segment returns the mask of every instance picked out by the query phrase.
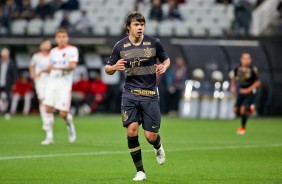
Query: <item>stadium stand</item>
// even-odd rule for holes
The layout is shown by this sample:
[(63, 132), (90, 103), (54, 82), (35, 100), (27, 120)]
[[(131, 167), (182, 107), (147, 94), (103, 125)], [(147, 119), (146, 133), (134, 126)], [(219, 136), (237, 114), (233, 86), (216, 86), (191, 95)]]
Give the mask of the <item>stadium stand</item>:
[[(148, 27), (153, 26), (152, 30), (148, 30), (154, 35), (155, 31), (157, 35), (164, 36), (189, 36), (189, 32), (186, 31), (187, 27), (191, 28), (192, 32), (192, 36), (207, 36), (206, 32), (210, 32), (209, 36), (222, 36), (226, 29), (230, 29), (234, 17), (233, 13), (234, 5), (215, 4), (213, 0), (190, 0), (179, 5), (179, 10), (184, 21), (180, 23), (186, 26), (182, 26), (177, 25), (181, 30), (177, 31), (171, 29), (176, 26), (174, 21), (166, 21), (169, 9), (168, 3), (161, 4), (164, 14), (164, 21), (161, 25), (162, 28), (155, 30), (155, 23), (151, 23), (149, 19), (149, 11), (151, 7), (151, 3), (148, 1), (143, 1), (138, 8), (140, 12), (144, 14), (145, 18), (147, 19)], [(77, 19), (81, 16), (81, 10), (85, 10), (91, 19), (92, 33), (94, 35), (111, 35), (116, 36), (122, 33), (119, 28), (123, 26), (124, 21), (124, 17), (126, 13), (133, 10), (135, 6), (135, 1), (131, 0), (97, 0), (93, 1), (89, 0), (79, 0), (80, 10), (73, 10), (69, 12), (69, 20), (71, 24), (74, 24)], [(64, 16), (64, 10), (60, 9), (55, 11), (51, 19), (47, 18), (41, 22), (37, 19), (31, 19), (30, 22), (22, 20), (15, 19), (12, 21), (11, 32), (12, 34), (21, 35), (50, 35), (55, 31), (51, 31), (54, 27), (58, 27)], [(40, 0), (31, 0), (31, 7), (35, 10)], [(205, 27), (206, 31), (200, 31), (201, 27)], [(210, 27), (207, 23), (208, 22), (214, 26)], [(49, 0), (44, 2), (50, 3)], [(163, 29), (164, 26), (168, 29)], [(50, 24), (50, 28), (48, 28)]]

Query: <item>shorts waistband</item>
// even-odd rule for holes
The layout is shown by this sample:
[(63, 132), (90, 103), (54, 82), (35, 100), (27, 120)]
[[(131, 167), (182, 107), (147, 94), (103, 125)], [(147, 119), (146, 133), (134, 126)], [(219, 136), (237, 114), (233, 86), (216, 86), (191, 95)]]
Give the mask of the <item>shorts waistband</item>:
[(131, 89), (131, 92), (138, 95), (147, 96), (153, 96), (157, 94), (156, 91), (148, 90), (133, 89), (132, 91)]

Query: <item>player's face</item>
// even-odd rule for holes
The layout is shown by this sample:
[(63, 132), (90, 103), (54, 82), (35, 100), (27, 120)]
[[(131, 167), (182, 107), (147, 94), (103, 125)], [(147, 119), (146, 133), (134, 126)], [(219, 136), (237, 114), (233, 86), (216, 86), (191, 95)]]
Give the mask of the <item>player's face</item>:
[(67, 46), (69, 39), (68, 35), (66, 34), (68, 33), (62, 33), (64, 32), (60, 33), (57, 33), (55, 39), (58, 46), (59, 47), (63, 47)]
[(136, 20), (133, 20), (128, 28), (129, 30), (129, 34), (135, 37), (136, 38), (141, 38), (143, 35), (145, 25), (144, 22), (140, 22)]
[(241, 58), (241, 62), (242, 66), (248, 67), (249, 66), (250, 66), (252, 60), (251, 59), (251, 55), (247, 53), (246, 53), (242, 55)]
[(40, 46), (40, 50), (44, 52), (49, 52), (51, 48), (51, 42), (49, 41), (45, 41), (43, 42), (42, 42)]
[(4, 52), (1, 53), (1, 59), (5, 61), (9, 59), (10, 55), (9, 52), (4, 51)]

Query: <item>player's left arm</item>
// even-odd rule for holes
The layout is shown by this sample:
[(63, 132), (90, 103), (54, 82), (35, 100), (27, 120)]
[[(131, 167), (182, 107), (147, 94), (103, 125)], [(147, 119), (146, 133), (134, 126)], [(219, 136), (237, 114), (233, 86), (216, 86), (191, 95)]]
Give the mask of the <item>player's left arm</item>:
[(155, 43), (156, 51), (157, 58), (161, 61), (161, 64), (155, 64), (156, 68), (156, 72), (157, 74), (161, 74), (165, 73), (168, 68), (169, 68), (170, 64), (170, 60), (161, 43), (159, 39), (157, 39)]
[(168, 58), (160, 64), (155, 64), (156, 68), (156, 72), (157, 74), (161, 74), (165, 73), (168, 68), (169, 68), (170, 64), (170, 59)]
[(71, 71), (75, 69), (77, 65), (77, 61), (71, 61), (73, 62), (69, 62), (69, 65), (65, 67), (53, 67), (50, 69), (54, 70), (69, 71)]

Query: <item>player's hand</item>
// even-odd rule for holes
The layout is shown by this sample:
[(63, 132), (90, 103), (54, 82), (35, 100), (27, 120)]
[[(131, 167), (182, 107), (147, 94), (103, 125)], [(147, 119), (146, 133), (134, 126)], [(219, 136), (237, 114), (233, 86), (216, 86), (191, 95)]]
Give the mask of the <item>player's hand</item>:
[(156, 72), (157, 74), (161, 74), (165, 73), (165, 72), (167, 68), (162, 64), (158, 64), (160, 65), (155, 64), (156, 68)]
[(125, 64), (128, 62), (123, 59), (120, 59), (120, 61), (119, 59), (115, 65), (115, 70), (117, 71), (121, 71), (125, 70)]
[(241, 88), (240, 90), (240, 94), (249, 94), (250, 92), (251, 91), (247, 88), (245, 89), (246, 88)]
[(48, 72), (49, 72), (53, 69), (55, 68), (51, 65), (49, 65), (46, 70)]
[(35, 75), (33, 79), (34, 80), (36, 78), (40, 78), (40, 77), (42, 73), (42, 71), (41, 71)]
[(232, 86), (230, 90), (232, 94), (235, 94), (236, 92), (236, 87), (234, 86)]
[(34, 80), (36, 79), (34, 78), (36, 78), (38, 74), (36, 74), (32, 73), (30, 76), (31, 79)]

